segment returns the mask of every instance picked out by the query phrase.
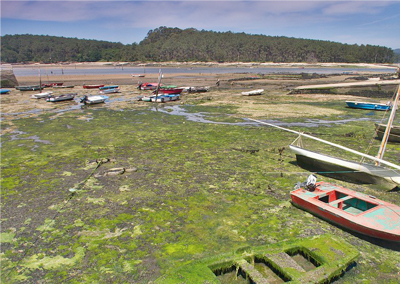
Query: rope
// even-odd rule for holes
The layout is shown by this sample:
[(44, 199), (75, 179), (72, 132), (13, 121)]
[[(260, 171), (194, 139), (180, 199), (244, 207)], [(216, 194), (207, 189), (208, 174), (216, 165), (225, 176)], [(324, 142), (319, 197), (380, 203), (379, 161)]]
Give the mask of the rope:
[[(58, 211), (51, 219), (51, 221), (54, 221), (63, 210), (76, 193), (76, 191), (81, 189), (87, 181), (102, 164), (107, 162), (110, 160), (106, 158), (99, 161), (96, 160), (97, 165), (95, 169), (86, 177), (84, 181), (83, 181), (78, 185), (77, 189), (71, 188), (69, 189), (70, 193), (67, 199), (64, 203), (64, 204)], [(36, 244), (39, 239), (40, 235), (40, 233), (29, 247), (30, 248), (26, 249), (22, 256), (18, 261), (15, 267), (18, 267), (26, 256), (32, 249)], [(46, 229), (49, 227), (52, 222), (50, 222), (43, 228)], [(20, 273), (19, 274), (27, 269), (25, 266), (22, 270), (16, 272)], [(6, 276), (7, 277), (9, 276), (12, 271), (15, 271), (11, 269), (10, 270)]]

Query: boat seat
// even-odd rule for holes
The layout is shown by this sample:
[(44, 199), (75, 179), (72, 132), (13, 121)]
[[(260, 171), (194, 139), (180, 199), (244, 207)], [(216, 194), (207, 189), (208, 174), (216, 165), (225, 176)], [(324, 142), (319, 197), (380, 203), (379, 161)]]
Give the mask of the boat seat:
[(348, 200), (354, 197), (352, 196), (347, 196), (336, 200), (329, 203), (329, 205), (334, 206), (340, 203), (341, 202), (346, 201), (344, 200)]

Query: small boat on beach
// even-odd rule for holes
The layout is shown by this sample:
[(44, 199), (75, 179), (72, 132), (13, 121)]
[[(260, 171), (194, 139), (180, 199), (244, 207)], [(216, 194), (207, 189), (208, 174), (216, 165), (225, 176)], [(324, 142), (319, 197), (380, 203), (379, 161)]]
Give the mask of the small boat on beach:
[(151, 101), (154, 102), (162, 102), (162, 103), (166, 102), (171, 101), (171, 96), (169, 95), (161, 95), (155, 96), (155, 95), (151, 97)]
[(158, 83), (139, 83), (137, 86), (138, 89), (143, 90), (155, 90), (157, 87)]
[(7, 94), (11, 91), (9, 89), (0, 89), (0, 94)]
[(311, 186), (304, 186), (296, 189), (291, 192), (292, 203), (296, 206), (332, 223), (354, 232), (378, 239), (395, 242), (400, 242), (400, 207), (396, 205), (380, 200), (373, 196), (367, 195), (339, 186), (324, 182), (318, 182)]
[(103, 94), (118, 93), (120, 90), (120, 88), (112, 88), (108, 89), (101, 89), (99, 92), (99, 94)]
[(78, 93), (67, 93), (69, 94), (64, 94), (57, 96), (51, 95), (46, 98), (46, 101), (49, 102), (55, 102), (66, 101), (73, 100), (77, 94)]
[(376, 103), (364, 102), (350, 101), (346, 101), (347, 106), (351, 108), (361, 109), (368, 110), (373, 110), (386, 111), (391, 109), (391, 105), (389, 104)]
[[(158, 91), (159, 94), (180, 94), (183, 90), (183, 88), (160, 88)], [(157, 91), (153, 91), (154, 94)]]
[(107, 96), (102, 95), (88, 96), (85, 95), (80, 101), (82, 103), (91, 105), (94, 104), (104, 103), (109, 97)]
[(17, 85), (16, 90), (23, 91), (33, 91), (40, 90), (42, 89), (41, 85), (35, 85), (33, 86), (18, 86)]
[(209, 86), (204, 86), (206, 87), (187, 87), (183, 89), (185, 90), (189, 93), (196, 93), (207, 92), (211, 89), (210, 88)]
[[(390, 131), (389, 137), (388, 138), (388, 142), (399, 143), (400, 143), (400, 126), (396, 125), (392, 125)], [(381, 140), (382, 140), (386, 129), (386, 125), (384, 124), (375, 124), (377, 132), (377, 137)]]
[(49, 87), (62, 86), (63, 84), (63, 82), (57, 82), (53, 83), (44, 83), (43, 82), (42, 87)]
[(99, 87), (99, 90), (103, 90), (116, 89), (120, 87), (117, 85), (108, 85), (110, 86), (105, 86)]
[(52, 95), (53, 92), (51, 91), (47, 91), (49, 92), (45, 92), (34, 94), (30, 97), (32, 98), (39, 99), (43, 98), (47, 98), (48, 96)]
[(83, 85), (83, 88), (86, 89), (98, 89), (105, 86), (104, 84), (99, 84), (97, 85)]
[(247, 96), (261, 95), (264, 91), (264, 89), (257, 89), (259, 90), (255, 90), (246, 92), (242, 92), (241, 94)]

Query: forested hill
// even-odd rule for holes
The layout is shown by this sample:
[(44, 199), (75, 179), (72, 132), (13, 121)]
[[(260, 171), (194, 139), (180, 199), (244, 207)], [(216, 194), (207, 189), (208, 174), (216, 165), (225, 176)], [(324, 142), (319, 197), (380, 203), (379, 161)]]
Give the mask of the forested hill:
[(1, 38), (1, 60), (6, 63), (29, 62), (41, 62), (45, 63), (56, 62), (136, 61), (154, 61), (158, 62), (167, 61), (197, 61), (208, 62), (212, 61), (227, 62), (308, 62), (389, 63), (396, 60), (396, 55), (392, 49), (385, 47), (370, 45), (350, 45), (327, 41), (256, 35), (251, 35), (243, 33), (200, 31), (192, 28), (183, 30), (178, 28), (160, 27), (149, 31), (145, 39), (138, 44), (134, 43), (129, 45), (102, 41), (39, 35), (6, 35)]

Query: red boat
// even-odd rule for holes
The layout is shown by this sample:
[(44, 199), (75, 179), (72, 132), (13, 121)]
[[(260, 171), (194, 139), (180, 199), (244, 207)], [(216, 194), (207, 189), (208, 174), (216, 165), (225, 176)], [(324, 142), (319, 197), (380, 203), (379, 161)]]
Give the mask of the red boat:
[(101, 85), (83, 85), (83, 88), (86, 89), (97, 89), (101, 87), (102, 87), (106, 86), (103, 84)]
[(46, 83), (42, 84), (42, 87), (52, 87), (57, 86), (61, 86), (64, 84), (61, 82), (56, 82), (54, 83)]
[(155, 90), (157, 87), (158, 83), (139, 83), (137, 87), (138, 89), (143, 90)]
[(398, 206), (352, 190), (325, 182), (317, 182), (315, 189), (309, 190), (306, 186), (296, 189), (291, 192), (292, 203), (296, 206), (337, 225), (358, 233), (371, 237), (394, 242), (400, 242), (400, 207)]
[(160, 88), (159, 90), (159, 94), (180, 94), (183, 90), (183, 88)]

